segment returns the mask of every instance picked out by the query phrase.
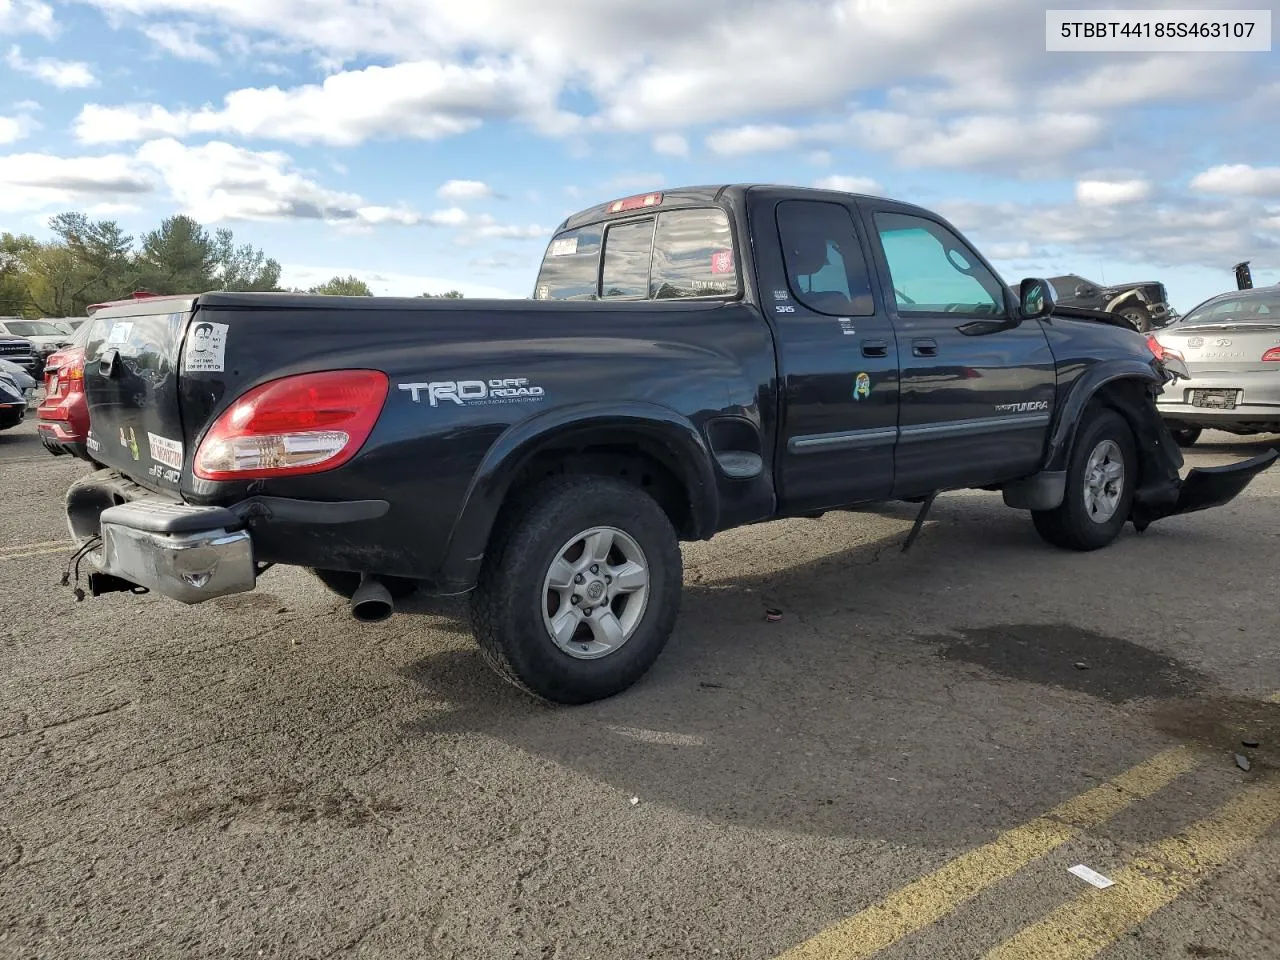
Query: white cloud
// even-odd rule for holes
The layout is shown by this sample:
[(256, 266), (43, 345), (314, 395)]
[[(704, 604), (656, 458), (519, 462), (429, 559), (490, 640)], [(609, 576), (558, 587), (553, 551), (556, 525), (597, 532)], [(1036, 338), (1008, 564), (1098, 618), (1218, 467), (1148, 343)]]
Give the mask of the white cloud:
[(1048, 251), (1040, 261), (1046, 270), (1083, 272), (1079, 264), (1103, 262), (1147, 263), (1159, 270), (1196, 266), (1222, 270), (1241, 260), (1252, 259), (1257, 267), (1280, 263), (1280, 232), (1252, 198), (1212, 200), (1187, 196), (1144, 199), (1120, 206), (1088, 206), (1077, 203), (1053, 204), (1041, 203), (946, 201), (932, 205), (974, 240), (982, 251), (1000, 244), (1029, 243)]
[(280, 152), (256, 152), (216, 140), (195, 148), (168, 138), (146, 142), (137, 150), (137, 159), (160, 172), (174, 200), (191, 216), (205, 223), (229, 220), (279, 220), (310, 219), (371, 225), (420, 223), (423, 218), (411, 211), (367, 204), (360, 196), (326, 189), (294, 169), (290, 156)]
[(219, 58), (216, 52), (199, 41), (199, 26), (189, 23), (158, 23), (145, 25), (143, 34), (165, 52), (179, 59), (213, 63), (217, 63)]
[(527, 69), (516, 62), (461, 65), (424, 60), (336, 73), (319, 83), (290, 88), (243, 88), (227, 94), (221, 109), (207, 105), (197, 110), (170, 110), (154, 103), (114, 107), (86, 104), (74, 124), (75, 135), (84, 143), (124, 142), (162, 136), (178, 137), (210, 134), (351, 146), (373, 138), (402, 137), (433, 139), (464, 133), (479, 126), (484, 119), (525, 119), (550, 132), (564, 132), (574, 119), (554, 108), (550, 92), (536, 82)]
[(858, 194), (866, 194), (877, 195), (882, 193), (883, 189), (879, 183), (873, 179), (859, 176), (839, 175), (829, 175), (814, 181), (813, 186), (822, 189)]
[(437, 190), (437, 196), (443, 199), (457, 201), (464, 201), (486, 199), (493, 196), (494, 192), (490, 186), (482, 181), (454, 179), (446, 182)]
[(40, 0), (0, 0), (0, 34), (16, 34), (33, 33), (52, 39), (58, 32), (51, 5)]
[(652, 149), (657, 153), (665, 155), (680, 157), (687, 157), (689, 153), (689, 145), (687, 140), (683, 135), (672, 133), (656, 135), (652, 142)]
[(1198, 192), (1240, 196), (1280, 196), (1280, 166), (1266, 167), (1255, 167), (1245, 164), (1228, 164), (1213, 167), (1195, 176), (1190, 183), (1190, 188)]
[(16, 72), (25, 73), (60, 89), (77, 89), (97, 86), (98, 82), (88, 64), (77, 61), (67, 61), (44, 57), (32, 61), (24, 58), (18, 45), (12, 45), (5, 58), (8, 66)]
[(1211, 100), (1228, 86), (1239, 72), (1243, 58), (1229, 54), (1161, 55), (1102, 65), (1081, 76), (1075, 76), (1047, 88), (1040, 96), (1041, 103), (1050, 110), (1086, 111), (1165, 101)]
[(853, 126), (869, 146), (890, 151), (899, 163), (907, 167), (958, 168), (1032, 163), (1037, 164), (1072, 153), (1096, 142), (1104, 129), (1100, 118), (1081, 114), (1042, 114), (1027, 116), (978, 115), (943, 121), (888, 111), (864, 111), (853, 115)]
[(464, 209), (453, 207), (444, 210), (436, 211), (429, 215), (428, 221), (437, 226), (460, 227), (472, 221), (470, 216)]
[(0, 116), (0, 146), (13, 143), (29, 135), (33, 124), (29, 117), (21, 115), (16, 117)]
[(1146, 199), (1151, 193), (1151, 183), (1141, 179), (1115, 180), (1090, 179), (1077, 181), (1075, 188), (1075, 195), (1078, 203), (1085, 206), (1109, 206), (1134, 203)]
[(832, 163), (833, 159), (831, 152), (827, 150), (818, 150), (811, 152), (807, 158), (809, 163), (815, 166), (828, 166)]
[(714, 153), (722, 155), (733, 155), (790, 149), (800, 144), (804, 134), (795, 128), (777, 124), (767, 125), (752, 124), (730, 129), (716, 130), (706, 136), (706, 145)]
[(147, 194), (155, 188), (154, 179), (129, 156), (115, 154), (106, 156), (66, 158), (40, 153), (0, 155), (0, 211), (15, 212), (115, 200), (120, 198)]

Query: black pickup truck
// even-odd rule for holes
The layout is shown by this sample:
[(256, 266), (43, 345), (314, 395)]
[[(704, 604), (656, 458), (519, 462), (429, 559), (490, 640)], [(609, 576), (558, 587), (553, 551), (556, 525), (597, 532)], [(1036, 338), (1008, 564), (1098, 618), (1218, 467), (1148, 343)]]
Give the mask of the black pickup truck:
[(249, 589), (272, 563), (309, 566), (331, 590), (350, 596), (357, 620), (381, 619), (411, 589), (470, 596), (475, 633), (488, 660), (511, 681), (552, 702), (581, 703), (615, 694), (635, 682), (658, 656), (675, 624), (682, 583), (680, 540), (706, 539), (730, 527), (896, 499), (928, 505), (941, 490), (1000, 490), (1009, 506), (1029, 511), (1045, 541), (1083, 551), (1108, 545), (1125, 526), (1228, 502), (1277, 454), (1180, 478), (1181, 455), (1153, 401), (1175, 372), (1144, 337), (1107, 315), (1056, 313), (1050, 284), (1029, 278), (1015, 294), (957, 230), (928, 210), (886, 199), (788, 187), (730, 186), (682, 189), (613, 201), (568, 218), (552, 237), (531, 300), (489, 301), (217, 293), (124, 302), (97, 311), (85, 372), (93, 457), (104, 465), (68, 490), (68, 520), (88, 562), (90, 593), (148, 589), (188, 604)]

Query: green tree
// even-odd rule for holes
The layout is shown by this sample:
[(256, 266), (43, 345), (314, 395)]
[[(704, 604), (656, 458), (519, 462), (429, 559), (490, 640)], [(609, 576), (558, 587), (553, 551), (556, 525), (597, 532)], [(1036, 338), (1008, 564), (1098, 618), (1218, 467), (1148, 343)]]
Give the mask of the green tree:
[(51, 218), (48, 225), (60, 244), (66, 248), (72, 258), (71, 277), (67, 278), (71, 298), (70, 313), (53, 315), (82, 315), (88, 304), (123, 296), (135, 289), (136, 273), (133, 250), (133, 237), (126, 234), (115, 221), (91, 221), (83, 213), (69, 212)]
[(439, 294), (429, 293), (425, 292), (419, 295), (420, 298), (436, 298), (459, 299), (464, 298), (464, 294), (454, 288), (450, 290)]
[(282, 267), (275, 259), (267, 258), (262, 250), (249, 244), (235, 245), (232, 230), (223, 228), (216, 231), (213, 240), (218, 285), (220, 289), (238, 291), (271, 291), (277, 289)]
[(215, 247), (215, 239), (196, 221), (184, 215), (177, 215), (164, 220), (158, 228), (145, 235), (138, 258), (139, 278), (141, 287), (159, 294), (195, 293), (218, 287), (218, 251)]
[(372, 291), (366, 282), (352, 275), (345, 277), (336, 276), (321, 284), (309, 288), (306, 292), (310, 294), (336, 296), (373, 296)]

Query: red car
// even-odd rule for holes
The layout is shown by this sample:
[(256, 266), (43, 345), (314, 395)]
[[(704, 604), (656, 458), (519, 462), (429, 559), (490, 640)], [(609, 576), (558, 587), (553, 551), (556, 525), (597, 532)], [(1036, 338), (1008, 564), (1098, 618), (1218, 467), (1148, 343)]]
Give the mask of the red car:
[[(95, 304), (87, 307), (88, 318), (77, 330), (70, 344), (46, 358), (44, 370), (45, 397), (37, 409), (37, 430), (44, 447), (55, 455), (69, 454), (93, 462), (87, 445), (90, 421), (84, 388), (85, 347), (96, 310), (106, 304)], [(145, 291), (137, 291), (128, 299), (139, 299), (156, 295)]]

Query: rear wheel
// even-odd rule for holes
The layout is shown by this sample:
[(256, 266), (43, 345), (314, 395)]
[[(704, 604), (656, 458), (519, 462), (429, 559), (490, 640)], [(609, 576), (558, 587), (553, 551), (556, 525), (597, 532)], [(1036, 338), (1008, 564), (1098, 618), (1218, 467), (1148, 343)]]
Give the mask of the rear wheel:
[(1202, 433), (1202, 428), (1196, 427), (1185, 427), (1183, 428), (1171, 429), (1171, 434), (1180, 447), (1189, 447), (1194, 445), (1198, 440)]
[(1055, 546), (1082, 551), (1094, 550), (1109, 545), (1118, 536), (1129, 516), (1137, 474), (1136, 448), (1132, 432), (1124, 418), (1112, 410), (1100, 408), (1081, 425), (1068, 464), (1065, 495), (1062, 504), (1052, 510), (1032, 512), (1033, 522), (1042, 538)]
[[(328, 570), (311, 567), (311, 571), (331, 592), (350, 600), (360, 583), (361, 574), (355, 572)], [(393, 599), (401, 599), (409, 596), (419, 588), (419, 582), (413, 579), (397, 577), (379, 577), (380, 582), (386, 587)]]
[(526, 509), (507, 519), (495, 534), (471, 600), (472, 621), (480, 649), (491, 666), (512, 683), (544, 699), (565, 704), (581, 704), (612, 696), (630, 687), (649, 669), (667, 642), (678, 612), (682, 582), (682, 562), (677, 537), (666, 514), (650, 496), (622, 481), (590, 476), (567, 476), (548, 481), (528, 499)]

